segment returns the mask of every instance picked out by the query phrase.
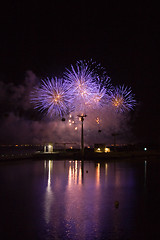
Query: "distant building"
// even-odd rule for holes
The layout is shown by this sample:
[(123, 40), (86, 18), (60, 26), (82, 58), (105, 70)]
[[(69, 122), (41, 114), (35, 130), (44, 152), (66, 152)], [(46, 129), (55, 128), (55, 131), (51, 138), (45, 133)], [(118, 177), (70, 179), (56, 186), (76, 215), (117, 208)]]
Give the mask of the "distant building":
[(110, 148), (106, 147), (106, 144), (94, 144), (94, 152), (103, 153), (105, 153), (110, 152)]
[(52, 153), (53, 151), (53, 143), (48, 143), (44, 145), (44, 153)]
[(70, 143), (64, 142), (60, 142), (62, 143), (48, 143), (44, 144), (44, 153), (51, 153), (59, 151), (66, 151), (68, 149), (73, 149), (73, 146), (77, 144), (75, 143), (68, 142)]

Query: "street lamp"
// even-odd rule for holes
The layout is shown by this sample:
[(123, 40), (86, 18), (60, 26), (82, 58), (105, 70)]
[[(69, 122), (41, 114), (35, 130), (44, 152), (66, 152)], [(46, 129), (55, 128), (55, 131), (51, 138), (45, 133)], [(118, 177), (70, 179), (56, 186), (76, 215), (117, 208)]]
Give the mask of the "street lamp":
[(81, 148), (82, 160), (84, 157), (84, 140), (83, 127), (83, 122), (85, 117), (87, 117), (87, 115), (80, 114), (82, 115), (77, 115), (80, 119), (82, 123), (81, 128)]

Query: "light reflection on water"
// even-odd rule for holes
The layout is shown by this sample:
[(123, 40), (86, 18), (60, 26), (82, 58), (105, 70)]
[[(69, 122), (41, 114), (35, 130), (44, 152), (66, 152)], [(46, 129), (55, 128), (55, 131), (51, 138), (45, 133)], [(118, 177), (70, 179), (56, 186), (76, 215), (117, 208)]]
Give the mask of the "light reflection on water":
[[(109, 164), (109, 170), (108, 169), (108, 163), (90, 163), (78, 161), (66, 161), (64, 169), (66, 173), (67, 179), (63, 198), (64, 212), (63, 219), (60, 219), (63, 221), (65, 232), (67, 235), (68, 239), (74, 239), (74, 235), (78, 239), (91, 239), (94, 237), (98, 239), (102, 238), (101, 237), (102, 232), (102, 228), (104, 232), (108, 224), (110, 227), (111, 223), (106, 223), (106, 227), (103, 221), (101, 224), (102, 218), (107, 221), (106, 216), (103, 216), (103, 209), (108, 208), (110, 203), (110, 208), (107, 214), (111, 212), (111, 209), (113, 214), (112, 219), (113, 225), (110, 231), (110, 235), (113, 239), (118, 237), (118, 234), (121, 234), (120, 225), (120, 218), (114, 208), (114, 201), (118, 199), (114, 196), (122, 184), (126, 185), (125, 181), (127, 176), (127, 181), (131, 187), (134, 183), (134, 179), (130, 170), (126, 177), (123, 172), (113, 164)], [(54, 176), (57, 177), (57, 170), (64, 166), (61, 163), (49, 161), (47, 163), (45, 160), (44, 165), (47, 169), (48, 166), (48, 184), (46, 188), (46, 195), (44, 208), (45, 210), (45, 218), (46, 224), (50, 224), (55, 226), (55, 219), (60, 216), (56, 216), (52, 205), (54, 204), (53, 195), (53, 191), (55, 196), (60, 187), (54, 180)], [(112, 192), (113, 196), (106, 194), (110, 187), (112, 188)], [(108, 171), (110, 170), (110, 180), (107, 185)], [(106, 193), (103, 192), (102, 189), (106, 189)], [(62, 177), (60, 185), (64, 180)], [(56, 230), (53, 226), (54, 230), (55, 235)], [(112, 203), (109, 202), (112, 198)], [(107, 199), (105, 200), (104, 195)], [(121, 203), (121, 199), (119, 199)]]
[[(160, 197), (158, 186), (160, 182), (159, 176), (160, 164), (145, 160), (138, 162), (130, 162), (124, 161), (118, 162), (114, 161), (110, 162), (55, 161), (51, 160), (47, 161), (34, 161), (12, 164), (0, 165), (0, 191), (1, 195), (0, 204), (1, 219), (0, 226), (0, 233), (3, 239), (77, 239), (125, 239), (156, 239), (156, 229), (159, 225), (154, 219), (160, 211), (156, 207), (156, 203), (159, 203)], [(115, 201), (119, 201), (119, 207), (115, 208)]]
[(48, 165), (46, 161), (45, 160), (44, 164), (45, 169), (46, 168), (48, 167), (48, 178), (46, 190), (45, 199), (45, 220), (47, 224), (50, 222), (50, 214), (51, 208), (53, 201), (53, 196), (54, 198), (51, 186), (51, 173), (53, 165), (53, 162), (52, 161), (48, 161)]

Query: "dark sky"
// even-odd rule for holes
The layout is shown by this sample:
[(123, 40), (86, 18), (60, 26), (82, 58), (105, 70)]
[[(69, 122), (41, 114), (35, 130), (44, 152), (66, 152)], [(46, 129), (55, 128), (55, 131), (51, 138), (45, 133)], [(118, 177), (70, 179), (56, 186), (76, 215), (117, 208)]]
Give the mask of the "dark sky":
[(111, 78), (114, 85), (123, 84), (130, 86), (135, 94), (138, 104), (133, 114), (133, 130), (136, 137), (150, 143), (160, 142), (159, 120), (160, 116), (159, 91), (159, 43), (160, 37), (159, 12), (159, 8), (150, 1), (146, 1), (142, 3), (139, 1), (127, 2), (117, 1), (105, 1), (101, 2), (93, 1), (90, 4), (82, 1), (51, 1), (50, 3), (37, 1), (30, 2), (18, 1), (8, 1), (1, 6), (0, 19), (0, 29), (1, 33), (0, 44), (0, 81), (11, 82), (18, 84), (22, 82), (26, 71), (31, 69), (39, 78), (59, 74), (67, 67), (71, 64), (80, 59), (93, 59), (102, 64), (107, 70), (108, 74)]

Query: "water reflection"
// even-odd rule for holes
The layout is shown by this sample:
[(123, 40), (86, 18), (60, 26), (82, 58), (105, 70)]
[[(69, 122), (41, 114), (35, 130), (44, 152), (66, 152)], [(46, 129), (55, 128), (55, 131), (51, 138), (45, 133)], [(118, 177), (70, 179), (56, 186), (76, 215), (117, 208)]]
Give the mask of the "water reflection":
[(83, 172), (82, 166), (83, 166), (81, 161), (77, 161), (77, 160), (75, 161), (69, 161), (68, 179), (68, 188), (72, 187), (74, 185), (72, 184), (81, 185), (82, 183), (82, 170)]
[(96, 168), (96, 186), (98, 187), (100, 184), (100, 163), (97, 163)]
[[(64, 239), (103, 239), (107, 235), (109, 239), (117, 239), (120, 235), (122, 238), (125, 230), (128, 234), (136, 223), (135, 221), (134, 223), (137, 194), (136, 185), (139, 189), (140, 182), (136, 177), (136, 171), (132, 166), (121, 163), (113, 162), (109, 163), (103, 162), (100, 163), (75, 161), (44, 161), (44, 169), (47, 175), (46, 182), (44, 212), (44, 218), (52, 237), (55, 236), (57, 237), (52, 239)], [(141, 184), (146, 183), (147, 171), (147, 162), (145, 161), (143, 166), (144, 176), (144, 182)], [(117, 210), (114, 205), (116, 200), (120, 203), (120, 207)], [(139, 213), (143, 210), (139, 209)]]
[[(65, 227), (68, 239), (72, 239), (74, 233), (79, 233), (80, 229), (80, 222), (79, 222), (82, 217), (82, 213), (83, 214), (81, 210), (83, 198), (82, 179), (82, 163), (77, 161), (70, 161), (69, 164), (68, 181), (68, 185), (65, 192), (64, 205), (65, 203), (65, 214), (64, 218), (65, 220)], [(77, 239), (79, 239), (78, 237), (77, 235)]]
[[(105, 162), (101, 161), (85, 161), (84, 163), (79, 161), (42, 161), (32, 161), (4, 162), (0, 164), (0, 191), (1, 195), (0, 202), (0, 211), (1, 215), (0, 222), (0, 233), (1, 239), (19, 239), (28, 240), (41, 239), (45, 240), (50, 239), (80, 240), (107, 239), (124, 239), (138, 240), (145, 239), (160, 239), (159, 226), (158, 218), (160, 214), (159, 201), (160, 203), (160, 190), (159, 192), (160, 179), (159, 175), (160, 169), (160, 163), (159, 159), (147, 159), (127, 160)], [(115, 201), (119, 201), (119, 207), (115, 208)]]
[(109, 164), (105, 163), (105, 174), (107, 177), (107, 173), (108, 165)]
[(45, 220), (47, 224), (50, 222), (50, 217), (51, 207), (53, 203), (53, 193), (51, 187), (51, 175), (52, 177), (51, 173), (53, 166), (53, 161), (49, 160), (48, 162), (46, 161), (44, 161), (44, 166), (46, 170), (48, 167), (47, 184), (45, 196)]
[(105, 163), (105, 185), (107, 183), (107, 179), (108, 171), (108, 165), (109, 164)]
[(145, 159), (144, 164), (144, 186), (146, 186), (147, 174), (147, 161)]

